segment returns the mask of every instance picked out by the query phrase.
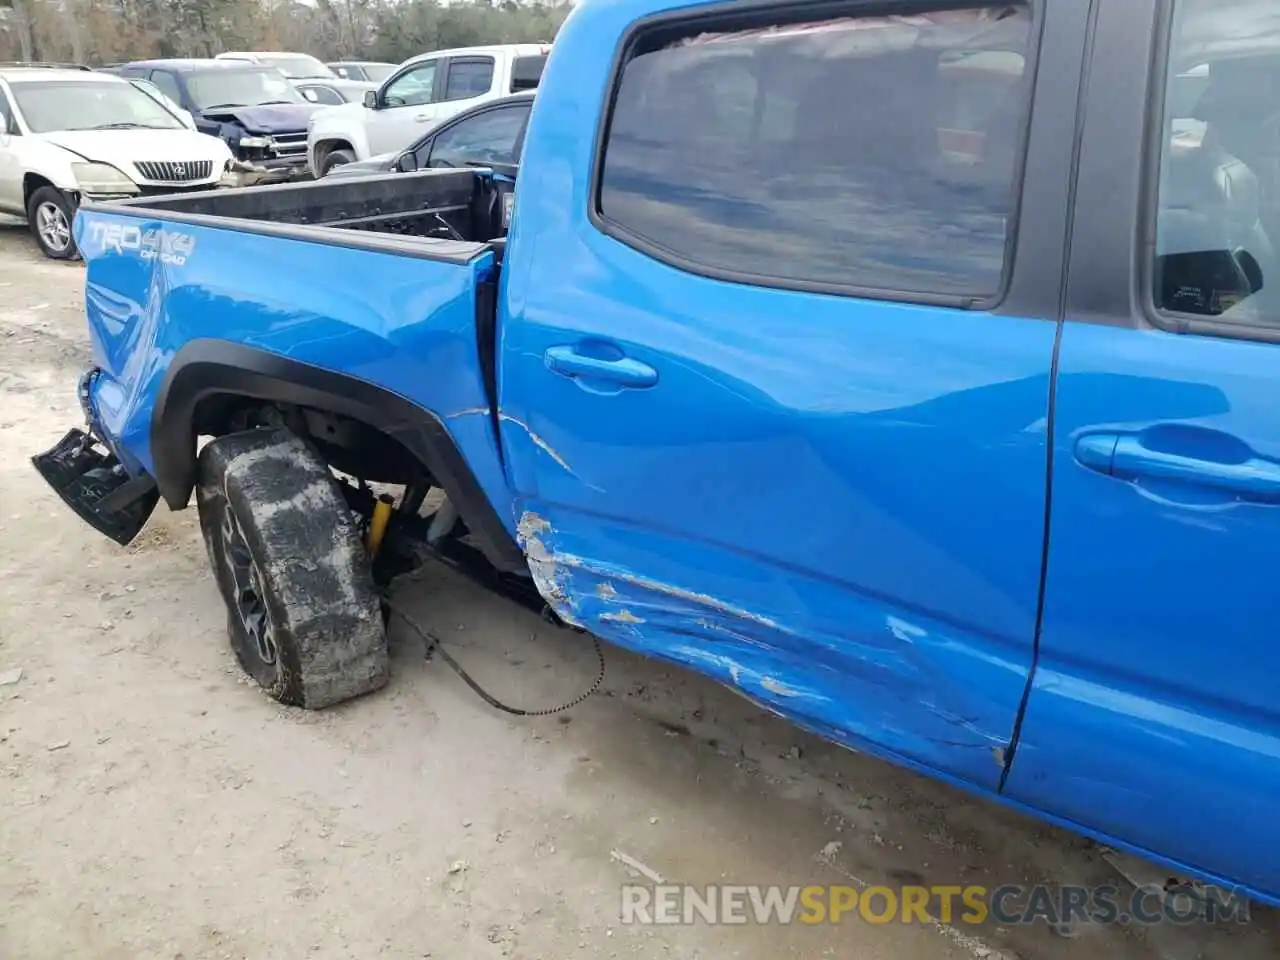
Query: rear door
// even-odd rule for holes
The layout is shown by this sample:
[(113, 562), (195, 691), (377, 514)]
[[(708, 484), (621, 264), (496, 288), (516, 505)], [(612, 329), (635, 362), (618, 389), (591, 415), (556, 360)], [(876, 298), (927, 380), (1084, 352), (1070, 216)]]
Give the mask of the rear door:
[[(1028, 134), (1033, 78), (1079, 75), (1085, 12), (1080, 4), (944, 4), (920, 17), (918, 3), (882, 4), (883, 18), (804, 10), (808, 25), (785, 21), (786, 7), (742, 16), (736, 3), (641, 27), (628, 50), (594, 178), (599, 90), (611, 88), (616, 51), (604, 48), (574, 63), (580, 82), (542, 90), (525, 148), (524, 167), (555, 172), (519, 194), (506, 287), (500, 387), (502, 442), (519, 503), (520, 530), (541, 588), (562, 614), (617, 642), (700, 669), (826, 736), (994, 788), (1031, 668), (1044, 542), (1049, 388), (1059, 303), (1075, 102), (1074, 85), (1041, 82)], [(626, 5), (597, 5), (585, 14), (602, 36), (627, 34)], [(521, 223), (537, 224), (536, 252), (521, 252)]]
[(379, 107), (375, 110), (365, 110), (362, 115), (366, 130), (371, 155), (394, 152), (406, 146), (428, 130), (435, 120), (436, 112), (433, 106), (438, 83), (442, 82), (442, 62), (437, 58), (416, 63), (402, 70), (379, 91)]
[[(1006, 789), (1012, 796), (1175, 861), (1280, 895), (1275, 815), (1280, 789), (1280, 593), (1274, 583), (1280, 564), (1280, 147), (1273, 122), (1280, 83), (1280, 40), (1273, 3), (1250, 0), (1105, 0), (1100, 7), (1087, 97), (1065, 323), (1060, 349), (1054, 419), (1052, 504), (1045, 597), (1038, 666)], [(1151, 119), (1149, 142), (1139, 134)]]
[(437, 104), (433, 105), (437, 122), (443, 121), (502, 91), (495, 91), (502, 73), (496, 58), (491, 55), (448, 57)]

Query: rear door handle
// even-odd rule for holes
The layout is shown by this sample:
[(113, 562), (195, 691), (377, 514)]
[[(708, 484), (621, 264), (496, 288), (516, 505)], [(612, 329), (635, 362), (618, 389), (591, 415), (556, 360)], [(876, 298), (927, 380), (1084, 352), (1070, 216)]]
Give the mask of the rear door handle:
[(1076, 459), (1083, 465), (1104, 474), (1129, 481), (1145, 478), (1178, 481), (1203, 488), (1232, 493), (1245, 500), (1268, 503), (1280, 503), (1280, 463), (1256, 457), (1249, 457), (1236, 461), (1220, 461), (1147, 448), (1138, 435), (1101, 433), (1085, 435), (1078, 440), (1075, 449)]
[(414, 121), (419, 123), (428, 121), (430, 119), (429, 115), (425, 114), (420, 114), (413, 117)]
[(574, 380), (603, 382), (627, 388), (646, 388), (654, 386), (658, 380), (658, 373), (654, 368), (639, 361), (626, 357), (607, 359), (590, 356), (579, 352), (577, 348), (565, 345), (548, 348), (544, 354), (544, 362), (549, 370)]

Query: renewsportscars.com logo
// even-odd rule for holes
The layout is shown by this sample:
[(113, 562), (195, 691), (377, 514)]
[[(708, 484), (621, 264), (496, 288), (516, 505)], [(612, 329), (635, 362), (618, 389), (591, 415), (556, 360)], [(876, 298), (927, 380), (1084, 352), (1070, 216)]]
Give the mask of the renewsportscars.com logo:
[(193, 252), (196, 242), (192, 235), (163, 228), (146, 228), (130, 225), (92, 221), (88, 226), (89, 245), (99, 252), (136, 253), (143, 260), (154, 260), (174, 266), (182, 266)]

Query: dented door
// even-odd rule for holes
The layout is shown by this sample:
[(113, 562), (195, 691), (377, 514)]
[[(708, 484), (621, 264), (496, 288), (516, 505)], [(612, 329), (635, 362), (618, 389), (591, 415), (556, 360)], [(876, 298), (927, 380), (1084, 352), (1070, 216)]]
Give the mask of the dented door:
[[(647, 50), (626, 64), (609, 124), (598, 194), (589, 177), (545, 176), (518, 196), (504, 279), (500, 378), (502, 445), (517, 504), (520, 535), (542, 592), (565, 618), (635, 650), (693, 667), (825, 736), (989, 787), (996, 786), (1031, 668), (1044, 542), (1048, 404), (1070, 151), (1035, 149), (1027, 172), (1047, 189), (1025, 192), (1016, 271), (1011, 253), (1016, 149), (1030, 99), (1029, 70), (1038, 27), (1031, 18), (968, 9), (915, 28), (933, 35), (905, 56), (889, 41), (882, 59), (857, 58), (901, 23), (843, 20), (764, 41), (760, 33), (719, 35), (699, 20), (697, 37)], [(982, 35), (1017, 51), (998, 96), (969, 98), (985, 170), (945, 147), (959, 120), (918, 108), (945, 88), (938, 50), (975, 43)], [(523, 169), (561, 169), (565, 153), (585, 159), (595, 144), (591, 127), (568, 119), (596, 114), (593, 91), (608, 88), (612, 50), (578, 64), (583, 82), (544, 90), (531, 119)], [(880, 73), (893, 102), (860, 104), (834, 119), (819, 92)], [(582, 9), (580, 27), (620, 36), (627, 6)], [(1073, 94), (1036, 107), (1037, 122), (1071, 128)], [(904, 148), (903, 116), (914, 117), (927, 157), (873, 152)], [(1053, 54), (1062, 70), (1080, 53), (1069, 35)], [(760, 44), (768, 42), (774, 69), (758, 73)], [(840, 42), (850, 28), (868, 31), (861, 43)], [(836, 44), (820, 56), (827, 30)]]

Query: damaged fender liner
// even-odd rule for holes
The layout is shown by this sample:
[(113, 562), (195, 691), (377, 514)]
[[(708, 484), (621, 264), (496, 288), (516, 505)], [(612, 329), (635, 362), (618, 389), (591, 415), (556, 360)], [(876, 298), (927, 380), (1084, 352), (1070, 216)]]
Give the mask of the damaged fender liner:
[(219, 393), (315, 408), (361, 420), (396, 439), (427, 468), (453, 501), (487, 560), (502, 571), (528, 573), (524, 555), (505, 527), (439, 418), (405, 398), (361, 380), (242, 345), (201, 338), (188, 343), (175, 354), (157, 396), (151, 424), (151, 448), (158, 491), (173, 511), (187, 507), (196, 479), (196, 438), (193, 432), (194, 413), (199, 400)]

